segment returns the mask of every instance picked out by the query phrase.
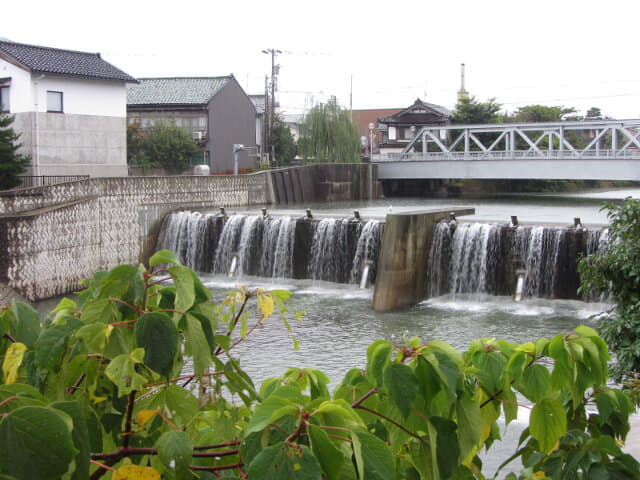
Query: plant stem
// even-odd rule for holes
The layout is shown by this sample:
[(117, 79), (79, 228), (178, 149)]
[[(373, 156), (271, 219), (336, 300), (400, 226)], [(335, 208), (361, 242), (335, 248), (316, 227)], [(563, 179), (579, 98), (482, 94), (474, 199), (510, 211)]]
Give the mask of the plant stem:
[(128, 402), (125, 425), (124, 433), (126, 434), (123, 439), (123, 445), (122, 445), (124, 449), (128, 449), (130, 436), (131, 428), (132, 417), (135, 399), (136, 391), (130, 392)]
[(378, 412), (374, 410), (360, 405), (355, 408), (362, 409), (382, 418), (387, 421), (404, 431), (404, 432), (417, 439), (421, 440), (420, 436), (412, 432), (393, 420)]
[(16, 342), (15, 338), (8, 333), (4, 333), (4, 335), (2, 335), (13, 343), (17, 343)]
[(357, 408), (368, 398), (374, 394), (378, 393), (377, 387), (373, 387), (373, 388), (359, 399), (358, 400), (353, 402), (351, 406), (353, 408)]

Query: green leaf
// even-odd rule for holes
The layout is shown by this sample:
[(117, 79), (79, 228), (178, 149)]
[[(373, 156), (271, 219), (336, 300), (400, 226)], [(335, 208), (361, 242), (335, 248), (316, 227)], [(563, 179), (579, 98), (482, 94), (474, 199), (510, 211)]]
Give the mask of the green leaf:
[(321, 466), (325, 474), (327, 480), (338, 480), (340, 477), (340, 471), (345, 461), (345, 457), (339, 448), (336, 447), (322, 428), (310, 424), (307, 430), (310, 441), (310, 446), (312, 451), (318, 459)]
[(130, 354), (121, 354), (114, 358), (109, 364), (105, 370), (106, 375), (118, 388), (118, 396), (122, 396), (128, 394), (132, 391), (141, 389), (147, 381), (145, 377), (136, 372), (135, 367), (137, 363), (142, 363), (144, 353), (144, 349), (136, 349)]
[(168, 379), (170, 375), (178, 348), (179, 337), (177, 329), (174, 323), (170, 317), (163, 313), (154, 312), (142, 315), (136, 323), (135, 328), (136, 342), (138, 346), (144, 348), (144, 363), (153, 370), (159, 373)]
[(40, 334), (36, 343), (35, 350), (35, 362), (40, 368), (44, 368), (55, 371), (59, 370), (65, 353), (68, 340), (74, 330), (72, 326), (64, 324), (60, 324), (43, 330)]
[(153, 254), (149, 260), (149, 267), (153, 267), (162, 264), (167, 264), (172, 263), (177, 265), (181, 264), (173, 252), (166, 250), (161, 250)]
[(378, 388), (382, 388), (383, 384), (383, 370), (390, 362), (393, 346), (389, 341), (379, 340), (372, 343), (367, 350), (367, 375), (371, 376), (373, 382)]
[(480, 406), (466, 391), (463, 395), (459, 396), (456, 406), (456, 414), (458, 426), (459, 447), (462, 461), (471, 453), (473, 449), (479, 445), (482, 437), (482, 422)]
[(318, 461), (309, 448), (303, 445), (298, 445), (291, 447), (282, 442), (266, 448), (255, 457), (249, 466), (247, 473), (249, 478), (259, 478), (263, 480), (320, 480), (322, 476), (322, 470)]
[(285, 386), (278, 389), (257, 406), (243, 434), (247, 435), (253, 432), (258, 432), (264, 429), (268, 425), (275, 422), (286, 415), (296, 415), (298, 412), (298, 407), (303, 401), (302, 397), (297, 388)]
[(566, 432), (567, 427), (566, 420), (566, 415), (561, 402), (553, 398), (547, 398), (543, 399), (534, 406), (531, 412), (529, 429), (532, 437), (537, 440), (542, 451), (546, 452), (550, 452), (557, 442)]
[(82, 480), (89, 477), (90, 469), (90, 459), (91, 449), (89, 431), (85, 413), (80, 403), (76, 401), (53, 402), (50, 407), (63, 411), (71, 418), (73, 423), (72, 440), (74, 445), (78, 452), (75, 458), (75, 470), (71, 478), (74, 480)]
[(409, 416), (411, 406), (418, 392), (419, 388), (418, 381), (413, 371), (409, 366), (399, 363), (395, 363), (388, 366), (384, 371), (384, 384), (388, 392), (393, 403), (398, 407), (405, 419)]
[(136, 407), (134, 411), (134, 415), (141, 410), (160, 410), (170, 420), (179, 427), (181, 427), (188, 424), (198, 412), (199, 406), (199, 401), (189, 390), (175, 385), (170, 385), (155, 395), (136, 401)]
[(89, 353), (100, 353), (104, 351), (107, 339), (107, 325), (100, 323), (91, 323), (93, 324), (86, 325), (80, 328), (76, 331), (75, 336), (85, 344), (86, 348)]
[(82, 310), (81, 317), (80, 317), (83, 322), (87, 324), (98, 323), (106, 324), (111, 323), (115, 323), (121, 320), (121, 314), (118, 310), (114, 302), (108, 298), (104, 298), (87, 302)]
[(32, 349), (40, 333), (41, 327), (39, 313), (29, 305), (25, 303), (14, 300), (12, 304), (12, 310), (14, 313), (17, 323), (15, 340), (26, 345), (28, 349)]
[(186, 317), (187, 327), (185, 331), (185, 337), (193, 356), (194, 374), (197, 376), (201, 376), (205, 372), (206, 368), (210, 366), (212, 362), (212, 357), (210, 347), (200, 321), (191, 314), (187, 314)]
[(190, 478), (189, 467), (192, 460), (193, 443), (189, 437), (185, 432), (172, 430), (162, 434), (155, 444), (158, 451), (159, 458), (167, 469), (171, 469), (175, 468), (177, 474), (177, 478)]
[(175, 309), (181, 312), (187, 312), (194, 304), (196, 296), (193, 272), (188, 268), (180, 265), (169, 267), (168, 270), (174, 282), (176, 290), (175, 305)]
[[(360, 478), (365, 478), (368, 480), (385, 480), (395, 478), (395, 472), (393, 466), (393, 458), (389, 446), (379, 438), (367, 432), (359, 431), (350, 433), (353, 443), (354, 453), (360, 474)], [(358, 464), (358, 459), (361, 459), (361, 465)]]
[(453, 473), (459, 464), (460, 450), (460, 446), (458, 441), (457, 428), (456, 424), (450, 420), (440, 417), (431, 417), (430, 421), (437, 431), (436, 441), (437, 463), (440, 475), (442, 479), (450, 478)]
[(35, 406), (26, 406), (10, 412), (0, 423), (0, 468), (2, 472), (20, 479), (58, 479), (67, 472), (78, 451), (74, 448), (71, 431), (67, 416), (57, 410)]
[(522, 382), (524, 386), (524, 395), (533, 402), (535, 403), (547, 396), (551, 388), (551, 376), (547, 368), (538, 364), (533, 364), (526, 368), (522, 377)]

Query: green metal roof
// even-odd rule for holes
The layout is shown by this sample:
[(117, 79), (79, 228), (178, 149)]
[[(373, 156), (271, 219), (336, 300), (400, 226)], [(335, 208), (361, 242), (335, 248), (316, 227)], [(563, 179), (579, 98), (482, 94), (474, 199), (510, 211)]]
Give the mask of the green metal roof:
[(231, 80), (232, 76), (222, 77), (185, 77), (163, 78), (147, 78), (139, 79), (140, 84), (127, 85), (127, 105), (166, 105), (174, 104), (185, 105), (189, 104), (194, 105), (206, 104)]

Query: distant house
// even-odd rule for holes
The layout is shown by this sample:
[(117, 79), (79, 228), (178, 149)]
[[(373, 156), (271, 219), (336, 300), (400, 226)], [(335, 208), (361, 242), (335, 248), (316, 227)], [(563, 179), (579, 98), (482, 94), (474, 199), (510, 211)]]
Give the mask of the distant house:
[(452, 115), (450, 111), (444, 107), (426, 102), (417, 99), (412, 106), (398, 112), (378, 119), (377, 126), (381, 134), (381, 140), (378, 146), (381, 154), (396, 153), (402, 152), (404, 148), (413, 138), (416, 133), (424, 126), (436, 126), (440, 125), (445, 126), (450, 124)]
[(90, 53), (23, 44), (2, 40), (0, 44), (0, 103), (2, 112), (15, 115), (14, 129), (21, 134), (22, 152), (30, 155), (32, 159), (31, 175), (68, 175), (127, 176), (126, 151), (126, 84), (137, 82), (134, 78), (102, 59), (99, 53)]
[(257, 154), (261, 159), (263, 152), (263, 147), (267, 142), (265, 136), (267, 132), (266, 121), (266, 95), (262, 94), (251, 94), (249, 97), (253, 103), (256, 110), (256, 138)]
[(212, 172), (229, 172), (233, 170), (234, 161), (233, 144), (242, 144), (249, 149), (239, 152), (238, 163), (240, 168), (257, 168), (258, 146), (256, 128), (257, 113), (255, 105), (236, 80), (233, 75), (216, 77), (142, 78), (137, 85), (129, 85), (127, 89), (127, 114), (129, 123), (138, 123), (144, 129), (157, 120), (171, 121), (186, 129), (189, 133), (203, 148), (203, 161), (210, 166)]
[(382, 117), (387, 117), (403, 110), (399, 108), (393, 109), (374, 109), (352, 110), (352, 120), (358, 129), (365, 156), (369, 156), (371, 151), (375, 152), (382, 139), (382, 133), (378, 128), (378, 119)]

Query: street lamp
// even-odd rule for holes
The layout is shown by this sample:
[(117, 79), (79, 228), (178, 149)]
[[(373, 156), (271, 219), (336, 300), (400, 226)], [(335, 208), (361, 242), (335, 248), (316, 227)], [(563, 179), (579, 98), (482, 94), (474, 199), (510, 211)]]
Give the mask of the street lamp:
[(243, 144), (233, 144), (234, 165), (234, 175), (237, 176), (238, 174), (238, 152), (246, 150)]
[(372, 122), (368, 124), (369, 132), (370, 130), (369, 150), (369, 161), (372, 161), (373, 153), (374, 145), (373, 147), (374, 136), (374, 132), (375, 124)]

